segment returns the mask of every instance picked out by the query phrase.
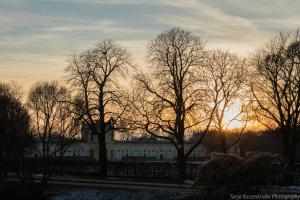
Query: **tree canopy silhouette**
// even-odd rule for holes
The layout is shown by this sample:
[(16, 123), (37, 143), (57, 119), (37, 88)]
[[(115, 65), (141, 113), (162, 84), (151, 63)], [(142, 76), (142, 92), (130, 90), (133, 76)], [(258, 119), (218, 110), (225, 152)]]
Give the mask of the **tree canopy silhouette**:
[(253, 109), (257, 115), (257, 119), (263, 124), (270, 129), (279, 129), (279, 136), (283, 144), (283, 155), (290, 168), (293, 168), (295, 158), (296, 146), (300, 139), (300, 133), (299, 129), (300, 125), (300, 38), (299, 31), (284, 33), (279, 34), (271, 40), (251, 58), (251, 64), (254, 67), (251, 80), (251, 88), (253, 100)]
[(216, 106), (207, 94), (206, 79), (204, 73), (206, 52), (204, 42), (197, 36), (188, 31), (178, 28), (174, 28), (160, 34), (148, 44), (148, 61), (150, 65), (148, 71), (136, 75), (137, 84), (135, 105), (137, 121), (141, 128), (153, 136), (170, 141), (177, 150), (178, 174), (182, 179), (185, 175), (185, 167), (186, 159), (201, 142), (204, 137), (200, 137), (192, 146), (188, 147), (185, 145), (186, 135), (194, 130), (203, 130), (204, 134), (209, 129), (212, 121), (212, 117)]

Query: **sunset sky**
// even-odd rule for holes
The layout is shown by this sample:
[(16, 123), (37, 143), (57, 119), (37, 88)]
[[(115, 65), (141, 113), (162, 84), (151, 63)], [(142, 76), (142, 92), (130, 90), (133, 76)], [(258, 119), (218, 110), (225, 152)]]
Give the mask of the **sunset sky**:
[(39, 80), (63, 80), (64, 74), (63, 70), (67, 65), (66, 60), (69, 54), (81, 51), (104, 39), (114, 39), (128, 48), (135, 62), (143, 66), (144, 62), (147, 42), (161, 32), (175, 26), (189, 30), (200, 36), (206, 41), (209, 48), (220, 48), (229, 50), (245, 56), (252, 51), (260, 46), (280, 30), (292, 30), (298, 28), (300, 13), (300, 1), (294, 0), (204, 0), (200, 1), (192, 0), (164, 0), (158, 1), (132, 0), (9, 0), (0, 0), (0, 81), (7, 81), (13, 80), (27, 88), (31, 84)]

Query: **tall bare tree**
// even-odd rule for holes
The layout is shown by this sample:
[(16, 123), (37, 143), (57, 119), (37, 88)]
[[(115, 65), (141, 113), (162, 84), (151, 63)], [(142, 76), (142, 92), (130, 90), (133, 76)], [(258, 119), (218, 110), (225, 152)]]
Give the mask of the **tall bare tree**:
[[(136, 76), (137, 84), (135, 104), (136, 112), (137, 124), (149, 134), (172, 143), (177, 150), (178, 176), (184, 178), (186, 170), (186, 160), (192, 152), (202, 141), (211, 124), (214, 111), (216, 107), (208, 97), (207, 89), (204, 83), (206, 81), (203, 70), (206, 53), (204, 49), (204, 44), (200, 38), (187, 31), (178, 28), (174, 28), (158, 35), (155, 39), (151, 41), (148, 47), (148, 59), (150, 66), (147, 73), (141, 73)], [(192, 146), (187, 149), (185, 143), (187, 135), (195, 130), (205, 132)]]
[(283, 143), (283, 155), (289, 168), (292, 169), (295, 161), (296, 144), (298, 144), (300, 137), (299, 124), (300, 126), (300, 38), (299, 31), (284, 33), (280, 33), (270, 41), (251, 58), (251, 63), (254, 68), (252, 74), (253, 74), (251, 88), (253, 99), (253, 108), (256, 112), (257, 118), (260, 122), (270, 129), (279, 129), (280, 134), (279, 136)]
[[(25, 151), (27, 147), (30, 148), (30, 145), (33, 144), (32, 136), (30, 130), (30, 118), (27, 110), (20, 100), (20, 95), (11, 84), (1, 83), (0, 81), (0, 145), (0, 158), (1, 162), (0, 169), (0, 180), (1, 180), (3, 168), (6, 163), (6, 161), (12, 158), (16, 161), (15, 164), (18, 165), (22, 165), (23, 160)], [(15, 166), (18, 168), (19, 166)]]
[[(246, 102), (247, 102), (245, 86), (246, 77), (245, 60), (233, 54), (226, 51), (216, 50), (215, 51), (211, 51), (207, 57), (207, 68), (206, 66), (205, 71), (206, 78), (210, 81), (207, 81), (209, 90), (209, 94), (215, 102), (214, 103), (217, 107), (215, 112), (213, 116), (213, 125), (219, 135), (220, 139), (220, 143), (221, 151), (226, 154), (228, 150), (240, 140), (242, 134), (246, 127), (247, 121), (245, 113)], [(242, 122), (238, 135), (235, 141), (226, 141), (226, 132), (231, 124), (237, 120)], [(225, 118), (226, 113), (234, 111), (235, 111), (233, 115), (229, 118)]]
[[(22, 104), (21, 100), (21, 96), (19, 92), (16, 87), (12, 84), (0, 83), (0, 182), (2, 181), (3, 175), (7, 174), (8, 170), (16, 173), (17, 177), (22, 185), (22, 187), (26, 187), (34, 190), (30, 181), (31, 179), (31, 172), (30, 174), (27, 167), (25, 164), (25, 152), (34, 146), (34, 141), (30, 127), (30, 117), (27, 108)], [(3, 187), (0, 187), (0, 199), (10, 199), (8, 194), (4, 191), (2, 191)], [(24, 194), (23, 198), (30, 198), (33, 196), (27, 197)], [(28, 192), (29, 195), (34, 195), (32, 192)]]
[(110, 131), (108, 125), (112, 117), (116, 126), (119, 122), (123, 122), (122, 117), (124, 113), (128, 108), (126, 98), (124, 98), (124, 91), (118, 82), (118, 77), (125, 74), (130, 63), (130, 57), (127, 50), (111, 40), (105, 40), (95, 45), (95, 47), (83, 52), (84, 53), (72, 55), (69, 60), (69, 64), (66, 70), (68, 74), (68, 81), (78, 93), (78, 103), (78, 111), (83, 114), (85, 122), (94, 135), (97, 135), (99, 144), (100, 175), (105, 176), (107, 175), (107, 163), (106, 134)]
[(34, 85), (29, 92), (28, 103), (32, 120), (33, 130), (38, 139), (38, 144), (36, 149), (41, 157), (44, 165), (42, 181), (39, 187), (41, 192), (42, 192), (47, 183), (52, 172), (51, 168), (53, 163), (51, 163), (53, 157), (57, 157), (57, 154), (60, 154), (60, 158), (61, 160), (64, 153), (71, 145), (80, 133), (79, 129), (80, 125), (80, 119), (72, 110), (73, 104), (70, 104), (71, 100), (71, 96), (65, 87), (59, 86), (57, 82), (41, 82)]

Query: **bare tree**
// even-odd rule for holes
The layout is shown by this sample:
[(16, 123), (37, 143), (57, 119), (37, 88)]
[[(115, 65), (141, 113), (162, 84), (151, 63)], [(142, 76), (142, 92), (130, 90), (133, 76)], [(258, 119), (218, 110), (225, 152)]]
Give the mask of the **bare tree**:
[[(246, 105), (247, 101), (245, 89), (246, 74), (245, 65), (245, 60), (240, 58), (236, 55), (226, 51), (216, 50), (210, 52), (207, 61), (207, 68), (206, 66), (205, 71), (206, 78), (210, 81), (207, 81), (208, 85), (207, 86), (209, 94), (215, 102), (214, 103), (217, 107), (215, 112), (213, 116), (213, 125), (219, 135), (221, 151), (226, 154), (229, 149), (234, 145), (238, 143), (245, 129), (247, 124), (247, 120), (245, 117)], [(238, 132), (238, 136), (236, 140), (230, 142), (226, 141), (226, 132), (231, 124), (237, 120), (243, 123)], [(224, 119), (227, 112), (231, 112), (234, 110), (236, 113), (228, 119)]]
[(256, 113), (258, 121), (260, 122), (270, 129), (280, 129), (280, 138), (283, 144), (283, 155), (289, 168), (292, 169), (295, 161), (296, 144), (298, 144), (300, 137), (299, 133), (300, 117), (300, 38), (299, 31), (286, 33), (280, 33), (270, 41), (252, 57), (251, 62), (253, 67), (251, 88), (253, 99), (253, 109)]
[(58, 151), (61, 160), (63, 160), (63, 157), (66, 152), (69, 148), (69, 147), (73, 145), (75, 141), (79, 139), (81, 132), (82, 116), (78, 115), (77, 114), (76, 109), (73, 104), (72, 101), (71, 97), (67, 95), (65, 98), (60, 100), (61, 107), (58, 112), (58, 122), (55, 133), (57, 134), (57, 150), (56, 148), (55, 153)]
[[(1, 165), (6, 164), (5, 160), (6, 161), (12, 157), (16, 160), (20, 161), (20, 163), (15, 163), (20, 165), (23, 158), (26, 147), (30, 147), (31, 142), (29, 139), (31, 138), (30, 125), (30, 118), (27, 110), (20, 101), (15, 89), (11, 84), (0, 83), (0, 145), (0, 155)], [(0, 181), (2, 176), (3, 167), (0, 167)]]
[(5, 83), (1, 83), (0, 81), (0, 95), (5, 96), (9, 96), (7, 97), (13, 98), (18, 100), (22, 100), (22, 88), (15, 82)]
[[(14, 85), (2, 83), (0, 83), (0, 183), (2, 180), (3, 175), (7, 174), (8, 170), (11, 172), (15, 172), (19, 180), (23, 187), (30, 187), (31, 173), (28, 173), (28, 169), (25, 165), (25, 152), (34, 146), (34, 141), (30, 127), (30, 117), (26, 108), (21, 101), (21, 96), (19, 92)], [(1, 186), (0, 188), (0, 199), (8, 199), (7, 194), (3, 191)]]
[[(148, 55), (150, 66), (147, 73), (141, 73), (136, 76), (137, 86), (135, 99), (136, 117), (136, 124), (153, 136), (171, 142), (177, 150), (178, 176), (184, 178), (186, 171), (186, 160), (192, 152), (202, 141), (211, 124), (214, 111), (216, 106), (212, 105), (207, 93), (206, 85), (202, 83), (206, 81), (203, 73), (204, 61), (206, 54), (204, 48), (204, 44), (200, 38), (187, 31), (178, 28), (174, 28), (158, 35), (155, 39), (151, 41), (148, 47)], [(187, 135), (195, 130), (202, 131), (204, 133), (188, 150), (185, 144)]]
[(44, 165), (42, 181), (41, 182), (39, 191), (42, 192), (47, 183), (52, 171), (52, 165), (51, 160), (59, 154), (61, 160), (64, 153), (71, 145), (79, 134), (80, 119), (72, 110), (72, 104), (68, 104), (71, 102), (71, 96), (65, 87), (59, 86), (57, 82), (41, 82), (33, 86), (30, 91), (28, 101), (28, 105), (32, 119), (32, 124), (33, 130), (38, 140), (37, 150), (41, 156), (42, 161)]
[[(120, 76), (125, 74), (130, 63), (130, 56), (126, 49), (110, 40), (104, 40), (96, 45), (96, 46), (77, 55), (72, 55), (69, 60), (69, 64), (66, 70), (68, 74), (68, 82), (71, 83), (72, 87), (77, 90), (78, 96), (78, 102), (77, 106), (79, 113), (83, 114), (83, 119), (85, 123), (92, 132), (92, 134), (97, 135), (99, 144), (100, 175), (105, 177), (107, 174), (107, 164), (106, 133), (110, 132), (109, 128), (116, 128), (118, 123), (125, 122), (122, 118), (123, 114), (128, 109), (127, 98), (124, 98), (124, 91), (117, 80)], [(111, 119), (113, 119), (115, 124), (114, 127), (107, 127)]]

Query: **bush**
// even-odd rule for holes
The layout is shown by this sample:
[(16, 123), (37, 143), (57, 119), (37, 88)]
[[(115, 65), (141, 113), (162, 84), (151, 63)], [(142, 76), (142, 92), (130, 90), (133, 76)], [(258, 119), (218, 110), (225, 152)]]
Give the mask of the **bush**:
[(237, 167), (233, 176), (233, 182), (238, 189), (242, 190), (259, 191), (263, 187), (271, 185), (276, 185), (280, 184), (284, 182), (284, 174), (283, 161), (279, 155), (271, 153), (266, 152), (264, 153), (253, 153), (249, 155), (241, 166)]
[(200, 186), (200, 187), (204, 185), (208, 187), (212, 187), (213, 188), (227, 184), (227, 180), (231, 177), (231, 175), (236, 167), (242, 164), (243, 160), (234, 156), (222, 154), (213, 153), (210, 160), (206, 161), (199, 169), (197, 174), (197, 178), (195, 182), (195, 187)]
[(277, 154), (265, 153), (260, 153), (253, 153), (244, 159), (239, 158), (235, 156), (215, 153), (213, 153), (210, 160), (206, 162), (199, 168), (197, 177), (195, 181), (195, 188), (198, 188), (200, 196), (205, 199), (226, 199), (229, 194), (238, 193), (248, 193), (259, 192), (261, 188), (270, 185), (282, 183), (284, 179), (283, 172), (283, 163), (281, 158)]

